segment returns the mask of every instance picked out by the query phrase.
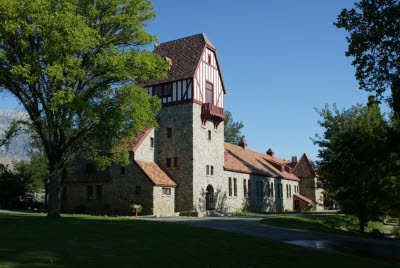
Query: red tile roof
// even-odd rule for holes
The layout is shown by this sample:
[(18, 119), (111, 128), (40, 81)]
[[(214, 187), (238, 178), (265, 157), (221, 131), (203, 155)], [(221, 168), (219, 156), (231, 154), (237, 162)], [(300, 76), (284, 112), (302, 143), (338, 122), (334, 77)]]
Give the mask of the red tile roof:
[(318, 175), (317, 173), (317, 169), (313, 163), (307, 155), (307, 154), (304, 153), (296, 165), (293, 170), (293, 172), (296, 176), (300, 178), (307, 177), (317, 177)]
[[(147, 136), (151, 131), (153, 129), (150, 129), (146, 131), (142, 131), (138, 132), (137, 137), (134, 139), (126, 140), (125, 146), (125, 150), (129, 151), (134, 152), (136, 151)], [(115, 151), (119, 150), (120, 147), (116, 147), (111, 150), (111, 152), (115, 152)]]
[[(225, 163), (224, 169), (226, 170), (244, 173), (266, 176), (271, 177), (287, 179), (287, 180), (300, 181), (295, 175), (286, 171), (290, 170), (287, 164), (291, 162), (290, 161), (275, 157), (272, 157), (266, 154), (265, 154), (247, 149), (246, 150), (239, 146), (227, 143), (224, 144), (227, 160)], [(287, 166), (286, 170), (282, 171), (281, 166)]]
[(314, 205), (314, 202), (308, 198), (302, 195), (298, 194), (294, 194), (292, 195), (307, 203), (312, 205), (313, 203)]
[(140, 161), (135, 161), (141, 169), (146, 175), (153, 183), (156, 187), (157, 186), (176, 187), (178, 185), (159, 167), (156, 163)]
[(204, 34), (195, 35), (164, 43), (161, 44), (156, 47), (153, 52), (158, 54), (162, 57), (167, 57), (172, 60), (172, 66), (168, 73), (168, 77), (164, 79), (156, 79), (154, 78), (140, 84), (143, 87), (168, 82), (180, 80), (194, 77), (199, 62), (205, 46), (207, 45), (212, 48), (216, 49)]

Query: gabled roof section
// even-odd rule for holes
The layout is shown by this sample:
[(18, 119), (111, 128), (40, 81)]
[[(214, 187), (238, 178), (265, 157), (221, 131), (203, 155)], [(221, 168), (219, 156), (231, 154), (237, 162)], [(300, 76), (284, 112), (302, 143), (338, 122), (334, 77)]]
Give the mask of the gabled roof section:
[(140, 168), (145, 174), (152, 182), (155, 186), (175, 187), (178, 185), (159, 167), (156, 163), (141, 161), (135, 161)]
[(80, 156), (77, 156), (72, 162), (70, 166), (71, 167), (70, 174), (65, 182), (70, 183), (80, 183), (103, 182), (110, 182), (112, 179), (111, 173), (105, 170), (104, 171), (96, 170), (95, 166), (88, 164), (87, 160)]
[[(136, 152), (136, 151), (148, 135), (151, 131), (153, 129), (149, 129), (147, 130), (141, 131), (137, 133), (137, 137), (134, 139), (125, 139), (125, 144), (124, 142), (125, 147), (126, 148), (122, 149), (131, 152)], [(116, 151), (121, 150), (121, 147), (116, 147), (112, 149), (111, 152), (112, 153)]]
[(293, 170), (293, 172), (296, 176), (300, 178), (307, 177), (316, 177), (318, 176), (317, 169), (306, 153), (304, 153), (296, 165)]
[(292, 195), (307, 203), (311, 205), (315, 203), (310, 199), (302, 195), (298, 194), (294, 194)]
[(274, 157), (258, 152), (247, 149), (243, 149), (242, 147), (227, 143), (223, 146), (225, 147), (226, 161), (223, 169), (236, 172), (245, 173), (264, 176), (284, 179), (296, 181), (301, 181), (292, 173), (286, 171), (290, 171), (287, 165), (288, 161), (280, 158)]
[(214, 51), (217, 61), (218, 67), (225, 94), (226, 92), (215, 47), (203, 33), (179, 39), (159, 44), (152, 52), (158, 54), (162, 57), (171, 59), (172, 65), (168, 73), (168, 77), (164, 79), (159, 79), (153, 78), (140, 84), (143, 87), (169, 82), (186, 79), (194, 77), (198, 66), (205, 48), (208, 47)]

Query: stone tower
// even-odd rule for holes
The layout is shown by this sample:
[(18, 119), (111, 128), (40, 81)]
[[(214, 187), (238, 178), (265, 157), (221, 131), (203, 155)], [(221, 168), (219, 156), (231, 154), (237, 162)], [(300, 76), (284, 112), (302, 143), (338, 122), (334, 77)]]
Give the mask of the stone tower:
[(218, 195), (223, 192), (224, 140), (224, 95), (226, 91), (221, 72), (216, 50), (204, 34), (196, 35), (160, 44), (154, 51), (170, 63), (170, 69), (168, 73), (168, 78), (162, 80), (156, 79), (148, 80), (143, 86), (151, 96), (158, 96), (163, 106), (159, 113), (159, 128), (156, 134), (157, 151), (155, 152), (159, 164), (174, 180), (177, 184), (176, 192), (175, 211), (180, 212), (194, 212), (204, 216), (206, 210), (213, 210), (218, 202)]

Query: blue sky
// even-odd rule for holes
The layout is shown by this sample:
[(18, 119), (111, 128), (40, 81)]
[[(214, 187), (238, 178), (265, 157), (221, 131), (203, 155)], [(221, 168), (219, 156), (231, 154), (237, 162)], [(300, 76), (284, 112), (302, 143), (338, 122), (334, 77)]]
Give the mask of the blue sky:
[[(204, 32), (217, 49), (225, 83), (228, 91), (225, 100), (225, 108), (232, 112), (235, 121), (243, 121), (245, 126), (243, 131), (250, 149), (264, 152), (271, 147), (275, 152), (276, 156), (288, 159), (293, 155), (301, 156), (304, 151), (315, 161), (318, 151), (309, 138), (321, 132), (317, 122), (320, 118), (313, 108), (322, 108), (326, 104), (336, 103), (340, 107), (348, 107), (357, 103), (366, 103), (368, 93), (358, 89), (358, 84), (354, 77), (354, 69), (351, 65), (351, 59), (344, 56), (347, 48), (345, 31), (336, 29), (333, 24), (342, 9), (353, 7), (353, 1), (347, 0), (324, 1), (318, 0), (257, 1), (253, 0), (246, 1), (226, 0), (213, 1), (153, 0), (158, 17), (151, 23), (147, 31), (158, 36), (160, 43)], [(0, 98), (0, 109), (22, 110), (21, 106), (11, 97), (1, 93)]]

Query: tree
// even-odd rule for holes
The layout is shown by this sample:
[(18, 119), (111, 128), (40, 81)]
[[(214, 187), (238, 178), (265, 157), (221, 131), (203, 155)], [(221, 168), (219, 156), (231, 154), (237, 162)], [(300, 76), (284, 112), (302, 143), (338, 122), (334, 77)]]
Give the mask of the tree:
[(162, 106), (156, 97), (150, 98), (146, 92), (137, 85), (138, 81), (144, 81), (152, 77), (162, 78), (166, 76), (169, 65), (159, 56), (143, 48), (157, 41), (156, 37), (147, 33), (144, 29), (148, 21), (153, 20), (156, 16), (149, 0), (122, 0), (118, 1), (98, 0), (91, 1), (81, 0), (67, 0), (63, 1), (51, 0), (16, 0), (10, 1), (0, 0), (0, 89), (9, 92), (17, 98), (29, 114), (29, 121), (25, 122), (39, 137), (49, 163), (51, 181), (49, 191), (48, 216), (60, 216), (60, 197), (68, 172), (67, 166), (76, 154), (95, 155), (103, 165), (108, 165), (110, 161), (128, 163), (128, 153), (123, 150), (114, 150), (113, 158), (103, 157), (98, 153), (100, 148), (103, 153), (111, 148), (124, 148), (124, 143), (135, 137), (136, 133), (147, 127), (157, 127), (155, 115)]
[(231, 112), (227, 110), (225, 113), (224, 130), (224, 141), (228, 143), (234, 144), (238, 145), (239, 141), (245, 138), (245, 136), (241, 134), (241, 130), (244, 126), (242, 122), (234, 122), (232, 116)]
[(372, 219), (383, 214), (395, 205), (392, 201), (398, 199), (394, 196), (399, 187), (398, 182), (391, 173), (394, 168), (390, 165), (396, 165), (399, 169), (399, 163), (395, 163), (388, 152), (387, 132), (390, 126), (382, 115), (378, 105), (370, 100), (368, 107), (354, 106), (351, 109), (340, 111), (334, 106), (333, 112), (327, 107), (320, 112), (322, 119), (319, 123), (324, 129), (323, 137), (317, 136), (313, 143), (320, 145), (319, 156), (321, 160), (317, 162), (324, 187), (339, 204), (344, 213), (356, 216), (359, 220), (361, 233), (364, 232), (364, 226)]
[(15, 174), (9, 170), (7, 166), (0, 164), (0, 207), (7, 208), (10, 202), (16, 201), (18, 197), (25, 194), (27, 188), (27, 184), (23, 177)]
[(40, 190), (45, 188), (45, 184), (50, 178), (48, 163), (46, 156), (43, 153), (38, 152), (32, 153), (30, 157), (30, 161), (23, 161), (15, 162), (14, 166), (15, 168), (15, 172), (24, 179), (25, 182), (27, 182), (26, 189), (27, 192), (37, 192)]
[(352, 63), (356, 68), (356, 77), (359, 82), (360, 88), (367, 91), (374, 92), (380, 97), (389, 87), (391, 91), (391, 96), (387, 99), (392, 108), (398, 120), (400, 117), (400, 1), (396, 0), (362, 0), (355, 4), (355, 9), (343, 9), (334, 25), (349, 32), (350, 36), (347, 37), (348, 49), (345, 56), (350, 56), (355, 58)]

